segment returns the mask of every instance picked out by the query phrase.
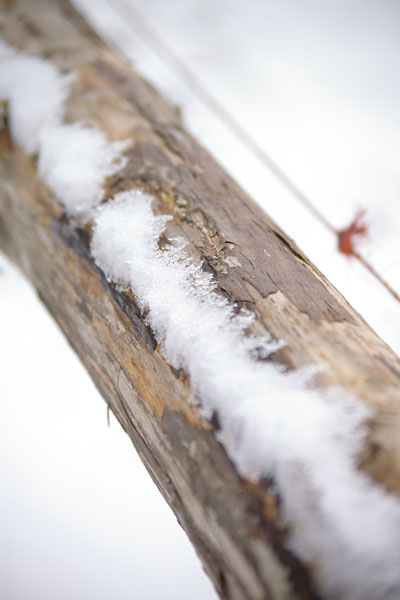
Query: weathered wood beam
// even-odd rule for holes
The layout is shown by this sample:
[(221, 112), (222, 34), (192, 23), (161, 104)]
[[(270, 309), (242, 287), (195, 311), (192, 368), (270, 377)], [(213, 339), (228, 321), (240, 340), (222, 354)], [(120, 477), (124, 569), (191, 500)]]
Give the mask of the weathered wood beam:
[[(255, 330), (288, 342), (273, 358), (291, 369), (315, 362), (328, 366), (318, 379), (318, 385), (340, 384), (375, 409), (367, 446), (360, 459), (360, 467), (394, 494), (400, 495), (400, 440), (399, 433), (400, 361), (282, 231), (259, 208), (184, 129), (177, 113), (131, 67), (104, 44), (66, 0), (0, 0), (5, 15), (0, 24), (0, 33), (12, 46), (50, 59), (61, 68), (78, 72), (67, 107), (67, 121), (87, 120), (100, 126), (111, 140), (132, 139), (124, 172), (108, 179), (107, 196), (137, 186), (155, 195), (158, 212), (173, 215), (165, 236), (179, 235), (187, 239), (192, 257), (201, 258), (217, 280), (220, 291), (231, 300), (248, 306), (257, 315)], [(12, 144), (5, 127), (1, 133), (0, 184), (0, 247), (23, 269), (85, 365), (101, 393), (132, 440), (151, 475), (191, 539), (222, 598), (316, 598), (311, 565), (304, 566), (285, 546), (286, 532), (280, 517), (279, 497), (269, 481), (250, 483), (241, 479), (213, 433), (218, 421), (207, 422), (190, 402), (190, 384), (186, 375), (173, 370), (160, 355), (153, 335), (140, 314), (133, 295), (118, 292), (95, 265), (89, 251), (90, 227), (82, 228), (70, 223), (48, 189), (38, 178), (34, 161)]]

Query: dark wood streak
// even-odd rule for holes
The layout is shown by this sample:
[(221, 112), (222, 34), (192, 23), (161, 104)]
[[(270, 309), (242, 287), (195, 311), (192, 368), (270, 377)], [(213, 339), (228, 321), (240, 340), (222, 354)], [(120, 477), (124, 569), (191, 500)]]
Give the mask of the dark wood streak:
[(94, 263), (90, 253), (90, 236), (88, 230), (78, 227), (72, 227), (64, 214), (60, 219), (53, 219), (51, 226), (52, 230), (67, 248), (72, 249), (77, 255), (99, 278), (103, 289), (118, 306), (127, 317), (136, 333), (148, 347), (152, 352), (155, 348), (157, 343), (150, 327), (144, 324), (142, 315), (133, 297), (122, 291), (119, 291), (115, 285), (107, 280), (103, 273)]

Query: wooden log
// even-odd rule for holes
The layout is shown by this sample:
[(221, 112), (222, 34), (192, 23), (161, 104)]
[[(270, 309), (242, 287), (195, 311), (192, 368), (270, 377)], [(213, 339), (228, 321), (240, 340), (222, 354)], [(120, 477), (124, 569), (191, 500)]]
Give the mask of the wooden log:
[[(62, 69), (78, 72), (67, 105), (67, 122), (83, 120), (98, 124), (111, 140), (132, 139), (124, 172), (108, 179), (106, 197), (134, 187), (149, 191), (156, 199), (156, 212), (172, 215), (165, 238), (184, 236), (194, 260), (203, 259), (206, 268), (215, 275), (220, 292), (232, 301), (248, 307), (256, 314), (255, 332), (285, 339), (287, 343), (273, 358), (291, 369), (314, 363), (328, 366), (318, 377), (318, 386), (340, 384), (374, 409), (368, 441), (358, 466), (393, 494), (400, 496), (400, 445), (399, 438), (400, 361), (291, 241), (219, 166), (185, 131), (176, 112), (123, 60), (105, 45), (66, 0), (0, 0), (5, 15), (0, 24), (1, 35), (12, 46), (50, 59)], [(248, 482), (240, 477), (215, 436), (218, 418), (208, 422), (190, 402), (190, 383), (186, 375), (171, 368), (161, 355), (151, 330), (145, 323), (132, 294), (118, 292), (95, 265), (89, 251), (91, 227), (80, 227), (69, 222), (61, 207), (37, 175), (35, 162), (12, 144), (5, 127), (1, 134), (0, 185), (0, 247), (23, 269), (85, 365), (101, 393), (132, 440), (147, 469), (188, 534), (222, 598), (317, 598), (312, 565), (303, 565), (286, 547), (287, 531), (281, 520), (279, 497), (271, 481)]]

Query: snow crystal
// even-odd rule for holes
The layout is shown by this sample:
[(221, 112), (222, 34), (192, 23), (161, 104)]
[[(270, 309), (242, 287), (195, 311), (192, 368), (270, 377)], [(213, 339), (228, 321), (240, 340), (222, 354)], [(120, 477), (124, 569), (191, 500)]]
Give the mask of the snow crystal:
[(64, 105), (72, 79), (72, 75), (62, 75), (54, 65), (47, 61), (16, 52), (0, 39), (0, 99), (8, 101), (9, 111), (9, 122), (13, 140), (22, 146), (28, 154), (35, 154), (39, 148), (39, 137), (43, 130), (59, 123), (62, 118)]
[(46, 127), (40, 136), (38, 168), (40, 174), (57, 198), (64, 206), (69, 215), (81, 219), (86, 220), (92, 208), (100, 203), (104, 194), (103, 182), (106, 177), (116, 173), (125, 165), (125, 158), (121, 156), (121, 152), (126, 148), (127, 142), (120, 142), (108, 143), (106, 136), (102, 130), (94, 127), (87, 127), (81, 123), (75, 123), (70, 125), (62, 125), (51, 127)]
[(217, 294), (212, 277), (190, 262), (182, 248), (171, 247), (161, 250), (157, 242), (169, 217), (153, 215), (150, 195), (137, 190), (121, 193), (95, 211), (91, 251), (97, 263), (109, 279), (124, 287), (131, 287), (155, 334), (166, 360), (176, 367), (185, 369), (190, 375), (192, 389), (200, 401), (204, 414), (209, 417), (214, 410), (218, 411), (222, 427), (219, 437), (241, 474), (246, 477), (273, 476), (281, 496), (283, 513), (291, 532), (291, 546), (301, 557), (316, 566), (321, 587), (328, 595), (355, 600), (367, 597), (395, 599), (400, 595), (400, 506), (397, 500), (358, 471), (355, 463), (365, 435), (362, 424), (368, 415), (367, 408), (340, 389), (314, 390), (309, 387), (311, 375), (306, 372), (283, 373), (275, 364), (253, 360), (245, 336), (249, 323), (249, 315), (235, 315), (231, 305)]

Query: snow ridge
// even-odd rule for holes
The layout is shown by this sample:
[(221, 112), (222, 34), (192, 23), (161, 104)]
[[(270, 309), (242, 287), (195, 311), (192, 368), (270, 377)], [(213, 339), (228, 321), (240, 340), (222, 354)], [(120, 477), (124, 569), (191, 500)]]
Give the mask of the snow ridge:
[(314, 567), (322, 591), (327, 597), (357, 600), (368, 598), (394, 600), (400, 598), (400, 502), (356, 469), (356, 458), (363, 445), (366, 432), (363, 424), (369, 413), (362, 403), (339, 388), (316, 390), (311, 388), (313, 369), (285, 374), (278, 366), (254, 357), (254, 347), (261, 344), (266, 355), (277, 347), (271, 342), (246, 335), (252, 317), (246, 312), (237, 314), (229, 303), (218, 295), (214, 279), (186, 256), (184, 244), (160, 249), (158, 242), (170, 217), (154, 215), (151, 207), (152, 197), (139, 189), (123, 192), (101, 206), (104, 178), (122, 168), (126, 162), (122, 155), (126, 142), (110, 144), (101, 130), (81, 123), (63, 125), (64, 105), (73, 76), (63, 75), (47, 61), (16, 52), (0, 40), (0, 97), (9, 101), (11, 136), (30, 154), (38, 153), (38, 165), (41, 176), (72, 218), (93, 223), (92, 256), (109, 279), (123, 288), (131, 288), (157, 338), (166, 361), (189, 372), (194, 393), (206, 417), (218, 410), (222, 427), (219, 436), (241, 475), (254, 479), (264, 476), (273, 477), (282, 501), (282, 516), (290, 530), (290, 544), (295, 553)]

